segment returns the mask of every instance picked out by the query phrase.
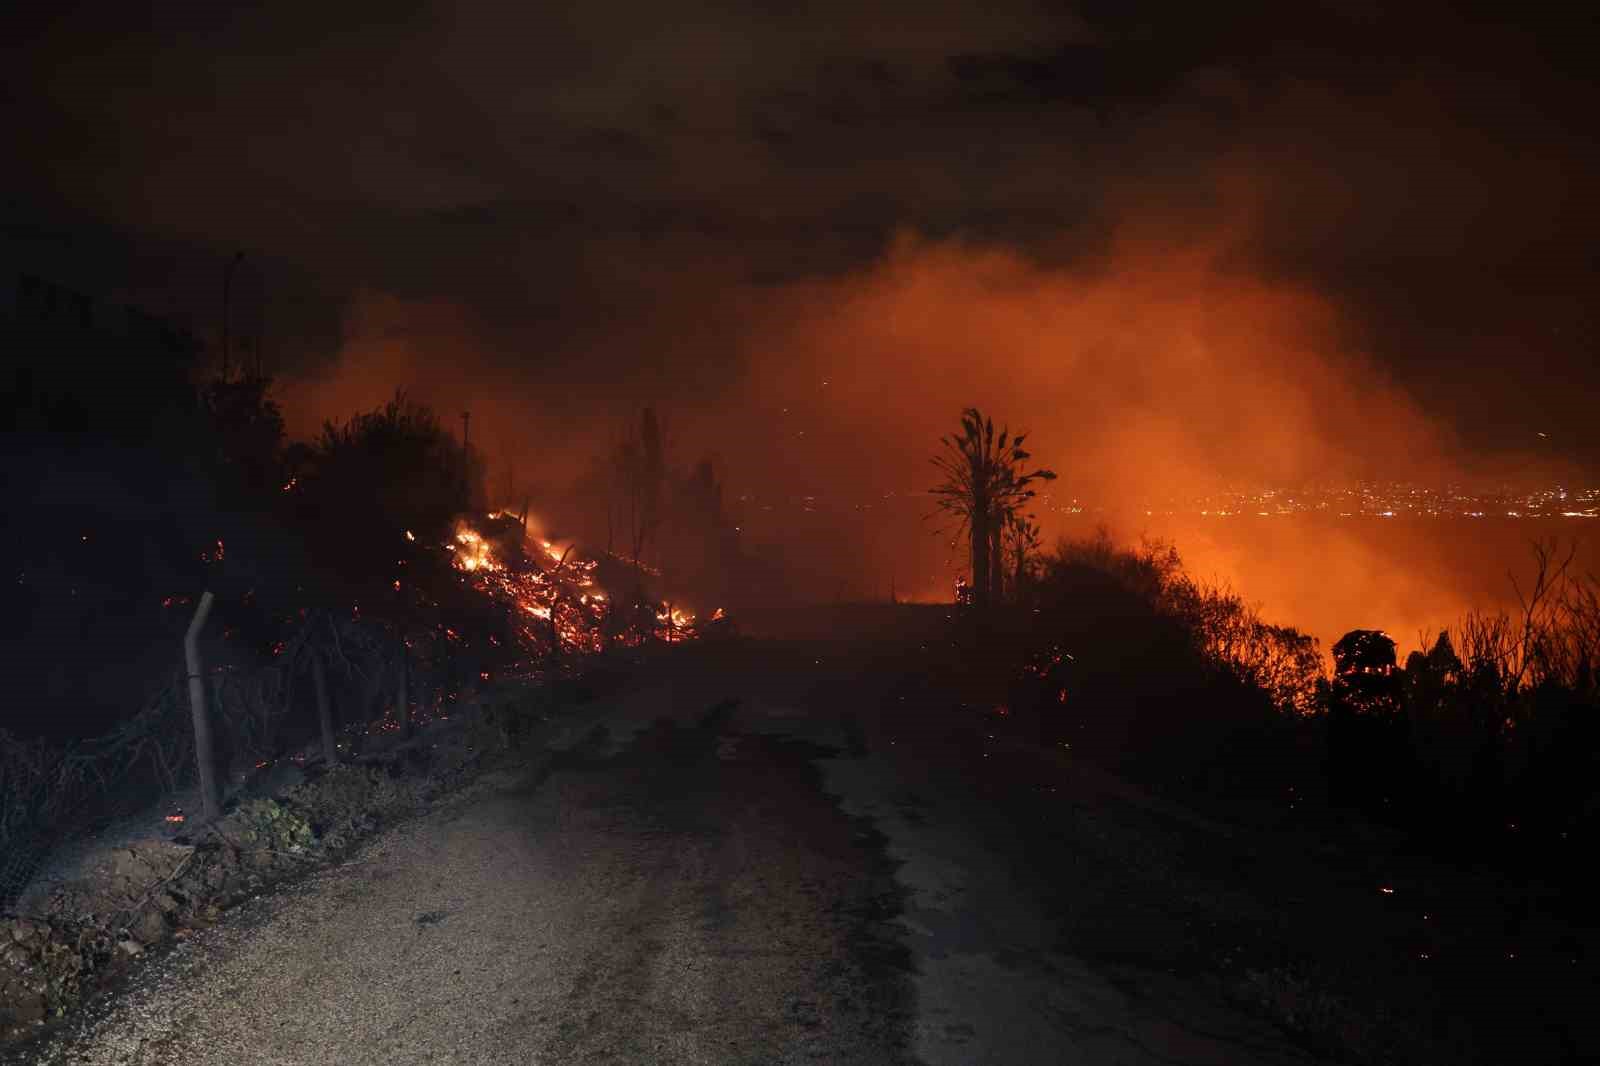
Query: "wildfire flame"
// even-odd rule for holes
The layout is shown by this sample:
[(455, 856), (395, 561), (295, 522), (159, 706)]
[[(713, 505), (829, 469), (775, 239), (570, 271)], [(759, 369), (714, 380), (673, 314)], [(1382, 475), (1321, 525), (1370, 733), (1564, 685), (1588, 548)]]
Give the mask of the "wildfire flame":
[(488, 543), (478, 532), (463, 525), (456, 530), (455, 543), (452, 547), (455, 553), (455, 562), (459, 568), (468, 572), (503, 569), (495, 562)]
[[(470, 521), (460, 521), (449, 547), (453, 554), (453, 565), (484, 593), (514, 608), (518, 644), (533, 653), (545, 650), (596, 652), (604, 647), (607, 620), (615, 609), (610, 598), (596, 583), (597, 561), (580, 557), (571, 543), (565, 547), (545, 538), (531, 536), (521, 527), (509, 535), (486, 535)], [(696, 616), (688, 610), (660, 603), (653, 608), (657, 637), (672, 643), (695, 637)], [(645, 635), (626, 629), (610, 638), (625, 644), (637, 644)], [(500, 512), (488, 515), (489, 521), (522, 521), (516, 516)]]

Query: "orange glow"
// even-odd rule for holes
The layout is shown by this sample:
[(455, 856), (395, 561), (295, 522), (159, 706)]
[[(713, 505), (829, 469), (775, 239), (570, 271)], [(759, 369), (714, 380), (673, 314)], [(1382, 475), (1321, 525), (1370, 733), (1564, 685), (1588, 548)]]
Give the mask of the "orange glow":
[[(820, 470), (827, 475), (812, 491), (872, 498), (877, 511), (906, 514), (892, 529), (876, 518), (850, 534), (862, 552), (806, 553), (807, 569), (832, 574), (852, 565), (860, 588), (885, 590), (897, 575), (901, 598), (948, 599), (963, 553), (932, 533), (911, 494), (928, 488), (927, 458), (968, 403), (1029, 432), (1029, 451), (1061, 477), (1041, 492), (1037, 508), (1046, 549), (1060, 536), (1089, 537), (1103, 521), (1119, 542), (1136, 546), (1144, 533), (1173, 541), (1192, 574), (1230, 584), (1273, 621), (1310, 631), (1326, 648), (1351, 628), (1384, 628), (1405, 638), (1453, 624), (1471, 607), (1503, 605), (1512, 595), (1505, 570), (1526, 564), (1526, 534), (1487, 539), (1442, 522), (1425, 529), (1397, 519), (1358, 523), (1244, 515), (1166, 516), (1144, 500), (1189, 499), (1221, 489), (1392, 478), (1435, 484), (1492, 485), (1507, 471), (1545, 469), (1529, 456), (1471, 454), (1363, 349), (1362, 338), (1336, 298), (1259, 265), (1247, 186), (1219, 188), (1241, 204), (1233, 223), (1169, 238), (1154, 217), (1122, 228), (1103, 256), (1064, 267), (992, 246), (901, 236), (878, 262), (854, 273), (784, 286), (750, 322), (744, 392), (727, 409), (761, 412), (776, 428), (717, 424), (717, 433), (751, 441), (732, 457), (750, 484), (791, 485)], [(937, 583), (906, 575), (943, 572)]]
[[(845, 594), (947, 604), (962, 555), (921, 521), (930, 453), (969, 403), (1028, 431), (1035, 458), (1061, 475), (1038, 509), (1046, 548), (1060, 535), (1087, 536), (1104, 520), (1120, 542), (1136, 544), (1143, 532), (1173, 540), (1193, 573), (1229, 583), (1273, 621), (1311, 631), (1326, 647), (1352, 627), (1385, 628), (1404, 639), (1456, 622), (1464, 610), (1507, 600), (1506, 567), (1522, 563), (1526, 537), (1440, 551), (1397, 516), (1378, 534), (1259, 516), (1258, 506), (1175, 519), (1137, 500), (1198, 495), (1221, 484), (1249, 486), (1392, 476), (1427, 482), (1488, 481), (1547, 462), (1525, 454), (1473, 455), (1368, 353), (1368, 338), (1336, 292), (1315, 288), (1269, 260), (1261, 218), (1273, 194), (1242, 165), (1194, 175), (1194, 188), (1210, 205), (1201, 217), (1174, 217), (1147, 188), (1132, 192), (1098, 252), (1052, 247), (1049, 233), (1038, 234), (1033, 255), (997, 245), (900, 233), (873, 263), (784, 283), (749, 285), (738, 270), (683, 270), (637, 324), (585, 336), (585, 348), (558, 353), (577, 372), (557, 390), (532, 386), (495, 353), (505, 350), (464, 307), (367, 292), (351, 301), (340, 360), (317, 375), (284, 383), (285, 409), (300, 434), (385, 401), (395, 381), (416, 382), (417, 392), (442, 412), (472, 408), (474, 441), (485, 441), (492, 485), (512, 469), (520, 481), (551, 485), (551, 520), (591, 544), (607, 543), (606, 506), (593, 492), (566, 491), (612, 448), (611, 435), (646, 402), (672, 414), (674, 466), (719, 453), (730, 493), (762, 493), (734, 514), (752, 554), (773, 543), (817, 595)], [(635, 386), (620, 372), (665, 343), (684, 380)], [(835, 506), (871, 500), (875, 509), (856, 525), (783, 505), (810, 493)], [(716, 329), (673, 329), (712, 307)], [(795, 522), (814, 521), (817, 536), (802, 540)], [(534, 412), (542, 428), (537, 442), (524, 435)]]

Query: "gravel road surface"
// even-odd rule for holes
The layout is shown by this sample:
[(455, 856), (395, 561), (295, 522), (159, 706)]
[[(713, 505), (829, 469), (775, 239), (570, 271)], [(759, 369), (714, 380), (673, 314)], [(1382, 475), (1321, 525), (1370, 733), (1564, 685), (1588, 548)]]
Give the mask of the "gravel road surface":
[(963, 811), (964, 798), (930, 780), (867, 727), (872, 692), (751, 668), (710, 671), (705, 661), (576, 716), (538, 740), (525, 765), (496, 771), (431, 811), (375, 837), (342, 864), (249, 903), (152, 960), (129, 985), (28, 1053), (38, 1063), (252, 1066), (271, 1064), (784, 1063), (1297, 1063), (1309, 1061), (1265, 1026), (1209, 1001), (1179, 983), (1145, 982), (1135, 995), (1060, 952), (1057, 931), (1013, 874), (1024, 857), (997, 853)]

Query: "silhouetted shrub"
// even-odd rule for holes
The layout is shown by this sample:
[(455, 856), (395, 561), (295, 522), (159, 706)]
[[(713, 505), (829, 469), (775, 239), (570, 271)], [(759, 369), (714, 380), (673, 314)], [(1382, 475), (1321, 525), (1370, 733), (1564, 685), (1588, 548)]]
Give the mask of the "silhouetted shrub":
[(1173, 547), (1149, 541), (1136, 549), (1120, 549), (1103, 533), (1089, 540), (1061, 543), (1043, 560), (1022, 610), (995, 624), (986, 656), (988, 667), (1009, 672), (1010, 705), (1021, 729), (1044, 744), (1068, 746), (1148, 781), (1184, 786), (1235, 797), (1278, 798), (1299, 787), (1316, 753), (1301, 738), (1295, 722), (1315, 713), (1321, 666), (1315, 639), (1265, 622), (1233, 592), (1197, 582), (1186, 574)]
[(1536, 545), (1536, 580), (1521, 596), (1519, 614), (1474, 612), (1401, 667), (1372, 650), (1389, 638), (1358, 630), (1341, 642), (1340, 672), (1328, 679), (1315, 640), (1291, 628), (1272, 625), (1229, 589), (1201, 584), (1184, 573), (1177, 551), (1157, 541), (1120, 549), (1103, 533), (1088, 540), (1062, 543), (1045, 559), (1029, 597), (1031, 607), (994, 623), (979, 661), (992, 676), (1004, 675), (1019, 726), (1043, 744), (1066, 744), (1149, 782), (1183, 784), (1212, 793), (1285, 805), (1324, 798), (1442, 842), (1508, 857), (1535, 853), (1575, 872), (1586, 843), (1600, 837), (1600, 578), (1575, 575), (1553, 545)]

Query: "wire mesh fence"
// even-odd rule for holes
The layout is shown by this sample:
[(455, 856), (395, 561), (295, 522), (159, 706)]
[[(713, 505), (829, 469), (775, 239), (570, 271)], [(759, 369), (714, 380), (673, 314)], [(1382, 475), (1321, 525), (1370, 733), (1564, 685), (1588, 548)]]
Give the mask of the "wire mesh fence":
[(62, 745), (42, 739), (20, 739), (0, 729), (0, 910), (10, 909), (56, 850), (102, 831), (119, 821), (175, 797), (193, 786), (197, 771), (187, 706), (176, 670), (169, 682), (134, 715), (103, 736)]
[[(185, 671), (177, 668), (138, 711), (101, 736), (64, 743), (18, 737), (0, 728), (0, 912), (12, 910), (42, 874), (64, 872), (63, 857), (119, 827), (136, 836), (183, 829), (164, 822), (167, 812), (177, 821), (182, 806), (198, 809), (198, 767)], [(348, 739), (374, 726), (384, 728), (385, 683), (392, 680), (402, 653), (380, 623), (325, 615), (304, 618), (287, 640), (276, 643), (265, 656), (223, 652), (205, 672), (217, 764), (225, 793), (240, 785), (250, 770), (266, 767), (291, 747), (316, 735), (317, 709), (309, 694), (310, 656), (320, 656), (346, 709), (344, 734)], [(420, 639), (408, 665), (413, 701), (426, 717), (426, 703), (442, 698), (461, 665), (438, 656), (427, 658), (433, 642)]]
[[(520, 549), (493, 563), (483, 549), (453, 571), (474, 578), (470, 594), (446, 610), (411, 585), (387, 618), (365, 617), (359, 609), (301, 609), (246, 638), (225, 634), (207, 647), (204, 674), (220, 779), (239, 785), (239, 774), (261, 769), (318, 734), (319, 710), (313, 678), (320, 671), (337, 694), (346, 740), (423, 725), (498, 675), (538, 684), (566, 674), (608, 649), (674, 644), (726, 626), (720, 611), (704, 624), (665, 603), (641, 602), (616, 610), (594, 584), (595, 565), (574, 563), (563, 550), (554, 562), (524, 551), (525, 531), (504, 522)], [(148, 835), (163, 829), (161, 809), (186, 804), (197, 811), (199, 779), (186, 670), (177, 668), (136, 713), (102, 736), (64, 743), (16, 737), (0, 729), (0, 912), (11, 911), (43, 874), (63, 875), (60, 857), (93, 839), (106, 846), (113, 826)], [(633, 575), (625, 569), (616, 579), (625, 586)]]

